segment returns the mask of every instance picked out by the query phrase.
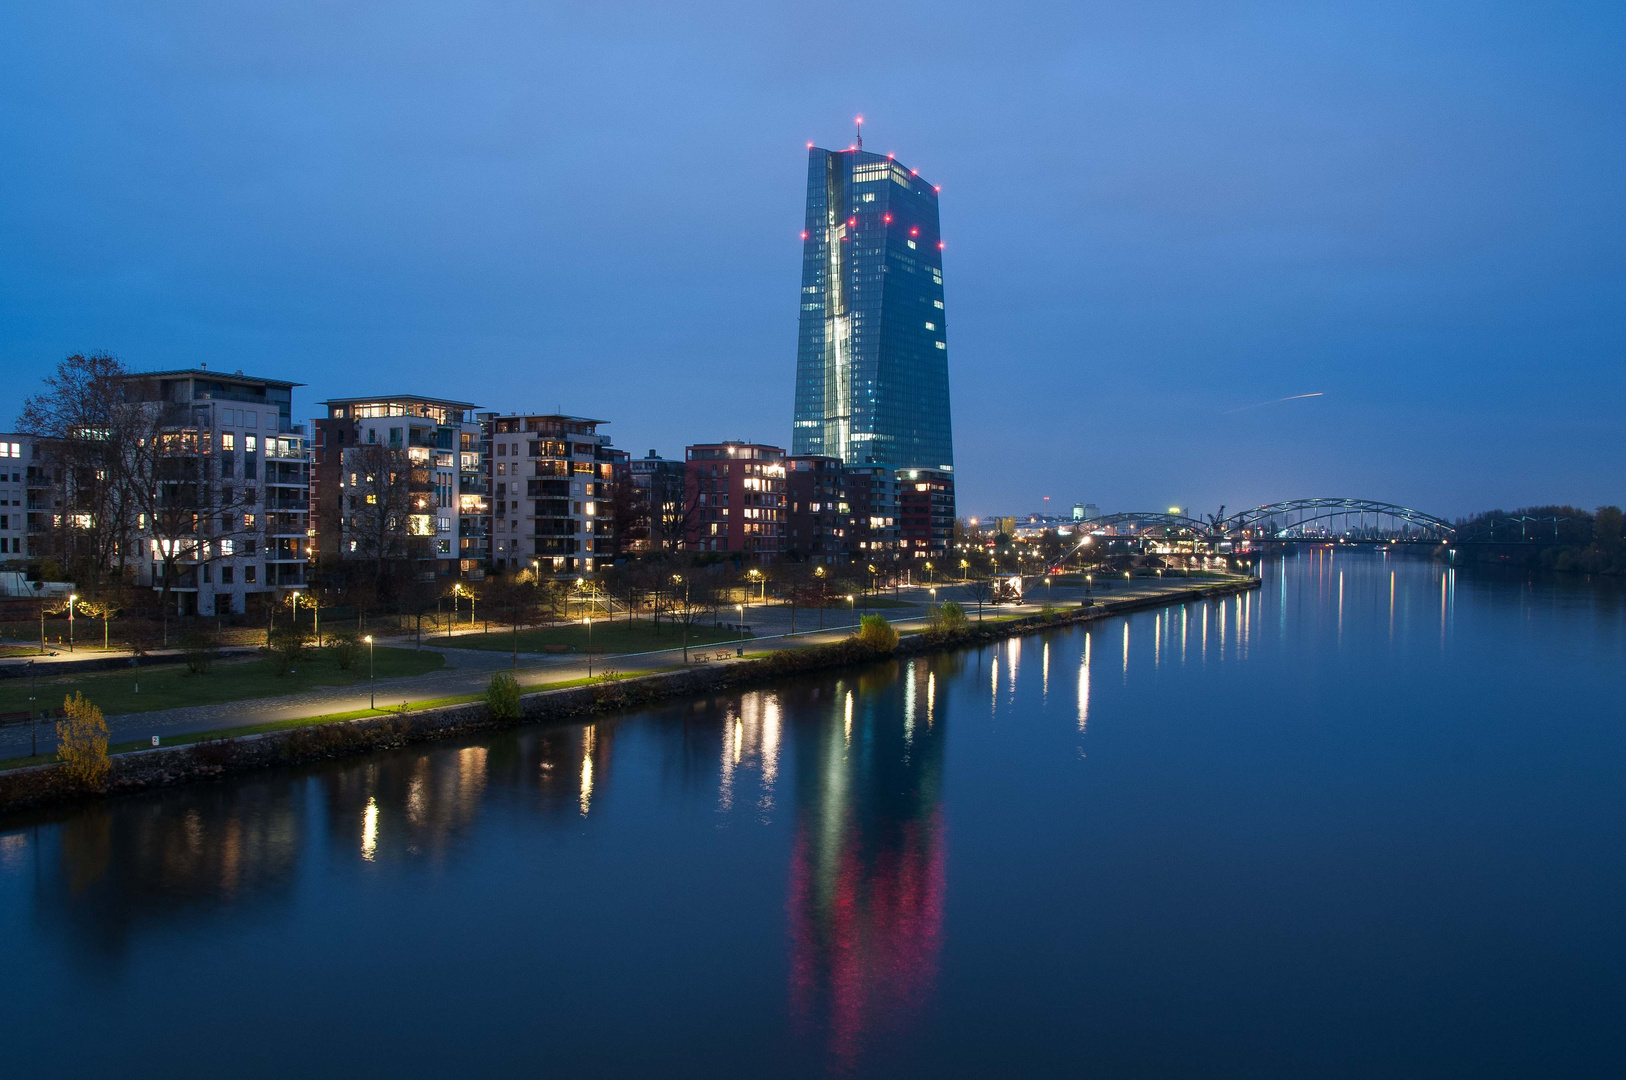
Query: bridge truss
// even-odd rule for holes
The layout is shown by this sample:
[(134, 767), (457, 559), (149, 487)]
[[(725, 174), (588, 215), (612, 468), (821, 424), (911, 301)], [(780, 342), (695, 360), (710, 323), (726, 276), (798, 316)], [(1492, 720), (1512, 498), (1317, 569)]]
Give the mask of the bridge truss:
[(1308, 498), (1265, 504), (1225, 517), (1222, 510), (1206, 520), (1180, 514), (1148, 511), (1118, 513), (1091, 519), (1083, 525), (1090, 535), (1206, 545), (1277, 542), (1307, 542), (1361, 544), (1533, 544), (1557, 542), (1569, 517), (1516, 514), (1482, 518), (1469, 525), (1457, 524), (1413, 508), (1374, 500), (1342, 498)]

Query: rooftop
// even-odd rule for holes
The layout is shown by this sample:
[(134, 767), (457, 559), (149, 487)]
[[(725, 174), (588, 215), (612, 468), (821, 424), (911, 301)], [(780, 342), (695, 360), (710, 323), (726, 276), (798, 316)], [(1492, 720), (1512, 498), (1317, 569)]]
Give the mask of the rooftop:
[(252, 383), (288, 389), (306, 385), (302, 383), (246, 375), (240, 370), (231, 373), (203, 368), (153, 371), (129, 372), (127, 377), (140, 379), (153, 378), (175, 378), (186, 377), (208, 379), (230, 382)]
[(320, 402), (323, 406), (406, 402), (435, 404), (463, 410), (473, 410), (479, 407), (471, 403), (417, 394), (380, 394), (366, 396), (333, 398)]

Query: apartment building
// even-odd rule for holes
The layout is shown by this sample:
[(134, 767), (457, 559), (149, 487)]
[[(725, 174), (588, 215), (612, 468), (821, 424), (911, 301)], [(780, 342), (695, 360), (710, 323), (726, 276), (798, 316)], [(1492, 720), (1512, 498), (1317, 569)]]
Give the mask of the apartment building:
[(490, 519), (491, 564), (514, 571), (532, 567), (546, 573), (590, 572), (614, 559), (613, 523), (605, 504), (611, 484), (626, 473), (629, 455), (612, 447), (610, 437), (597, 429), (609, 421), (559, 414), (481, 414), (480, 421), (489, 484), (492, 492)]
[(946, 556), (953, 542), (955, 515), (954, 477), (951, 472), (941, 470), (909, 469), (898, 471), (898, 512), (900, 552), (907, 557), (921, 559)]
[(304, 426), (292, 423), (292, 390), (302, 384), (199, 368), (131, 374), (124, 379), (125, 398), (146, 426), (137, 436), (152, 448), (141, 468), (144, 478), (128, 492), (137, 540), (126, 559), (141, 584), (170, 593), (178, 614), (242, 614), (277, 599), (283, 591), (305, 588), (309, 538), (309, 479), (308, 446)]
[(632, 499), (631, 516), (635, 523), (632, 536), (627, 538), (625, 549), (636, 553), (680, 548), (684, 541), (686, 520), (692, 515), (692, 508), (685, 498), (686, 465), (684, 461), (661, 458), (652, 448), (645, 458), (628, 460), (628, 473)]
[(881, 466), (864, 465), (845, 468), (846, 487), (851, 514), (848, 549), (851, 557), (858, 559), (896, 551), (899, 544), (898, 482), (895, 470)]
[(851, 512), (847, 497), (845, 471), (840, 460), (833, 457), (814, 455), (789, 456), (785, 461), (787, 502), (785, 554), (794, 560), (830, 564), (843, 560), (847, 554), (848, 537), (851, 527)]
[(311, 503), (315, 550), (324, 569), (342, 571), (346, 563), (385, 563), (420, 581), (459, 577), (482, 578), (487, 563), (489, 495), (480, 426), (471, 403), (418, 395), (383, 395), (323, 401), (327, 416), (314, 421)]
[(34, 437), (23, 433), (0, 433), (0, 564), (14, 570), (29, 556), (28, 531), (28, 510), (41, 510), (31, 505), (30, 490), (29, 480), (38, 478), (30, 475), (39, 465), (35, 461), (37, 449)]
[(686, 545), (689, 550), (739, 553), (752, 561), (767, 562), (779, 557), (785, 550), (786, 486), (785, 450), (775, 446), (728, 441), (720, 443), (692, 445), (686, 448), (686, 495), (696, 505)]

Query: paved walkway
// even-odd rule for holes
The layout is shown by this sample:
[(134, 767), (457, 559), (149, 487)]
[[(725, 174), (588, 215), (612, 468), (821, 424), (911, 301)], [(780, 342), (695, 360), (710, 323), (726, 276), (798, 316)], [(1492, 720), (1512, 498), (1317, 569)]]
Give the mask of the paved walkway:
[[(255, 725), (267, 722), (365, 709), (369, 704), (369, 686), (365, 682), (346, 687), (320, 689), (293, 695), (120, 715), (107, 717), (112, 744)], [(510, 670), (514, 658), (510, 652), (456, 647), (457, 634), (424, 640), (420, 647), (443, 654), (447, 667), (422, 675), (378, 680), (370, 690), (379, 708), (483, 692), (493, 671)], [(820, 632), (818, 610), (796, 609), (796, 635), (789, 637), (791, 616), (788, 606), (751, 607), (745, 617), (755, 636), (744, 643), (746, 650), (756, 652), (836, 641), (846, 636), (864, 613), (863, 607), (824, 610), (825, 629)], [(572, 680), (612, 669), (625, 673), (680, 665), (685, 661), (682, 648), (640, 654), (600, 655), (520, 653), (514, 674), (522, 687)], [(1171, 593), (1214, 581), (1139, 578), (1091, 593), (1099, 601), (1112, 602)], [(922, 627), (932, 596), (927, 586), (900, 590), (894, 599), (910, 602), (908, 606), (879, 609), (900, 631)], [(30, 731), (23, 725), (0, 728), (0, 760), (30, 753)], [(1037, 613), (1045, 602), (1043, 585), (1029, 588), (1029, 603), (1001, 606), (996, 613), (1003, 616)], [(690, 648), (691, 661), (731, 654), (737, 646), (722, 643)], [(1080, 589), (1056, 587), (1053, 602), (1059, 607), (1074, 608), (1083, 597)], [(40, 752), (54, 751), (54, 727), (41, 722), (37, 732)], [(961, 586), (938, 586), (937, 600), (966, 602)], [(409, 635), (379, 639), (379, 643), (410, 648), (415, 639)], [(976, 621), (975, 603), (969, 603), (968, 614)], [(997, 609), (985, 608), (984, 616), (992, 618)]]

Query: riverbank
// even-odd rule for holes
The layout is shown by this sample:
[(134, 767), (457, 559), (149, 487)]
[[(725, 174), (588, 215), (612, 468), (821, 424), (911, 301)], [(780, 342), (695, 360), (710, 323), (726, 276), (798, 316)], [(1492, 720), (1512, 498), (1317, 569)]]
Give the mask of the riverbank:
[(230, 774), (393, 748), (411, 743), (529, 724), (565, 722), (725, 690), (749, 688), (792, 675), (845, 668), (887, 659), (953, 650), (1104, 619), (1144, 609), (1232, 595), (1260, 587), (1258, 579), (1247, 578), (1036, 615), (978, 621), (953, 634), (916, 633), (903, 637), (892, 652), (875, 652), (850, 639), (832, 644), (782, 648), (763, 655), (717, 659), (678, 670), (596, 680), (586, 684), (523, 694), (518, 719), (492, 718), (483, 700), (457, 702), (413, 711), (390, 711), (252, 734), (205, 738), (188, 745), (137, 750), (112, 755), (106, 788), (87, 792), (69, 779), (59, 762), (0, 771), (0, 812), (134, 792), (157, 787), (215, 779)]

